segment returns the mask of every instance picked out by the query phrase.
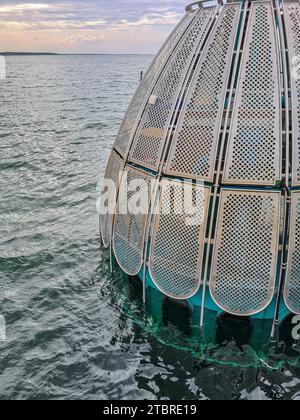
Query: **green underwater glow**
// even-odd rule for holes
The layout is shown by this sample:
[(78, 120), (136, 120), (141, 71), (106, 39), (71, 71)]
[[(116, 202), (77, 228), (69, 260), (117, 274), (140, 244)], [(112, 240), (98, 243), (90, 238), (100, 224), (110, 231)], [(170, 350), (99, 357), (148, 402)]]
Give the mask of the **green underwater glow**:
[[(101, 288), (101, 293), (106, 295), (113, 303), (120, 313), (124, 317), (141, 330), (143, 334), (149, 335), (164, 347), (192, 356), (197, 363), (210, 364), (210, 363), (229, 367), (247, 369), (259, 369), (263, 368), (272, 371), (277, 371), (287, 366), (296, 367), (300, 367), (300, 347), (299, 343), (291, 347), (285, 347), (284, 342), (279, 345), (269, 341), (263, 347), (260, 343), (256, 349), (249, 345), (239, 346), (234, 340), (220, 344), (212, 341), (208, 341), (205, 333), (205, 329), (201, 332), (198, 324), (190, 324), (189, 328), (191, 335), (179, 329), (176, 325), (167, 325), (163, 320), (163, 309), (154, 304), (154, 314), (149, 305), (144, 306), (142, 296), (142, 286), (139, 280), (130, 278), (120, 270), (116, 263), (112, 274), (108, 274)], [(107, 254), (107, 265), (110, 257)], [(208, 325), (213, 329), (216, 325)]]

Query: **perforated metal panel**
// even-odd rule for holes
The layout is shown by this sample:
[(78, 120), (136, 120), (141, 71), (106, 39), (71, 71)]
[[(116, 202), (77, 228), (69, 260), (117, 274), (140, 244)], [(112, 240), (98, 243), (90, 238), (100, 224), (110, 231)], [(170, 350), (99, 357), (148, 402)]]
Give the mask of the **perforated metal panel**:
[(130, 104), (120, 129), (116, 139), (114, 147), (118, 150), (120, 154), (124, 156), (126, 153), (138, 122), (149, 95), (163, 68), (172, 54), (175, 47), (183, 34), (195, 16), (195, 12), (188, 12), (173, 32), (160, 51), (144, 76)]
[(292, 102), (292, 120), (293, 142), (293, 185), (298, 186), (300, 185), (300, 73), (299, 69), (300, 57), (300, 9), (299, 2), (286, 2), (284, 5), (284, 13), (286, 26), (288, 47), (289, 49), (289, 56), (291, 80), (291, 84), (292, 92), (291, 90)]
[[(119, 183), (120, 172), (124, 166), (122, 161), (114, 151), (110, 155), (107, 166), (105, 174), (105, 179), (110, 180), (114, 182), (117, 187)], [(103, 244), (106, 248), (110, 245), (112, 230), (113, 216), (112, 212), (108, 212), (100, 216), (100, 228), (102, 239)], [(105, 197), (104, 194), (106, 191), (102, 189), (101, 196), (101, 209), (105, 208), (109, 210), (111, 204), (112, 204), (111, 208), (113, 208), (116, 203), (107, 203), (104, 201)], [(113, 199), (113, 197), (110, 198)]]
[(228, 313), (243, 316), (253, 315), (265, 309), (271, 302), (275, 288), (278, 249), (279, 241), (280, 211), (280, 193), (273, 192), (235, 191), (224, 190), (221, 194), (218, 225), (216, 239), (210, 287), (211, 294), (216, 304)]
[[(181, 208), (183, 203), (183, 183), (164, 180), (161, 185), (160, 197), (157, 205), (155, 222), (152, 236), (150, 258), (150, 274), (154, 282), (161, 291), (168, 296), (178, 299), (185, 299), (194, 295), (199, 288), (201, 279), (201, 271), (203, 247), (207, 217), (207, 211), (209, 204), (209, 199), (210, 189), (194, 186), (189, 196), (187, 195), (186, 204), (183, 209)], [(195, 203), (198, 203), (196, 215), (191, 217)]]
[(232, 184), (274, 185), (281, 177), (281, 163), (282, 159), (280, 114), (281, 110), (280, 81), (280, 71), (278, 64), (277, 34), (274, 25), (275, 21), (271, 1), (253, 2), (251, 14), (249, 30), (246, 42), (236, 100), (226, 160), (224, 182)]
[(213, 180), (215, 161), (228, 79), (241, 7), (240, 3), (225, 6), (210, 37), (192, 81), (177, 127), (172, 144), (167, 164), (166, 173), (180, 176), (203, 179), (209, 181)]
[[(151, 175), (127, 165), (121, 182), (128, 186), (127, 190), (123, 195), (120, 188), (117, 212), (115, 220), (113, 238), (113, 247), (116, 259), (121, 268), (128, 274), (133, 276), (138, 274), (142, 266), (143, 260), (144, 241), (148, 210), (149, 206), (145, 205), (141, 213), (135, 214), (132, 210), (132, 204), (137, 198), (137, 204), (141, 204), (138, 199), (137, 194), (141, 197), (141, 193), (148, 198), (148, 204), (151, 196), (151, 182), (155, 178)], [(143, 182), (143, 185), (135, 184), (132, 183)], [(127, 182), (125, 183), (125, 177), (127, 173)]]
[[(211, 2), (209, 6), (189, 12), (173, 32), (149, 68), (130, 105), (115, 142), (115, 151), (110, 157), (106, 177), (116, 181), (124, 164), (119, 156), (126, 157), (128, 181), (144, 180), (147, 186), (153, 181), (161, 178), (154, 215), (149, 214), (149, 206), (141, 213), (123, 212), (126, 200), (135, 197), (136, 192), (130, 189), (125, 196), (120, 195), (116, 216), (102, 216), (100, 222), (104, 245), (108, 246), (112, 240), (113, 248), (118, 264), (129, 275), (140, 274), (146, 256), (150, 275), (158, 289), (167, 296), (177, 299), (187, 299), (195, 295), (204, 280), (208, 282), (212, 298), (223, 311), (240, 316), (251, 316), (265, 310), (274, 296), (276, 283), (281, 272), (278, 257), (286, 245), (283, 230), (285, 218), (282, 181), (291, 179), (286, 172), (291, 168), (293, 187), (300, 187), (300, 80), (298, 73), (300, 50), (300, 0), (286, 1), (260, 0), (245, 2)], [(292, 206), (288, 261), (284, 294), (286, 304), (292, 312), (300, 315), (300, 188), (292, 188)], [(197, 215), (198, 219), (204, 214), (203, 224), (197, 224), (186, 208), (179, 208), (183, 187), (179, 178), (201, 179), (215, 185), (213, 195), (209, 188), (196, 185), (191, 181), (192, 194), (189, 204), (191, 208), (202, 197), (202, 206)], [(286, 139), (292, 138), (283, 129), (292, 131), (293, 151), (286, 147)], [(149, 256), (145, 236), (149, 215), (153, 223), (149, 225)], [(165, 210), (170, 196), (171, 200), (170, 213)], [(278, 9), (283, 5), (283, 17)], [(287, 80), (290, 84), (287, 99)], [(147, 194), (154, 198), (147, 187)], [(288, 75), (286, 61), (290, 66)], [(286, 168), (282, 174), (282, 163)]]
[(201, 45), (205, 37), (207, 25), (212, 15), (215, 8), (210, 7), (201, 10), (197, 12), (197, 16), (176, 49), (168, 65), (162, 73), (152, 93), (156, 99), (155, 103), (147, 105), (138, 128), (129, 157), (131, 161), (145, 166), (153, 170), (158, 170), (165, 140), (169, 127), (171, 119), (181, 87), (187, 75), (190, 64), (193, 57), (198, 46)]
[(290, 232), (289, 251), (288, 266), (286, 282), (284, 295), (286, 304), (289, 309), (296, 314), (300, 314), (300, 192), (293, 192), (292, 197), (291, 228)]

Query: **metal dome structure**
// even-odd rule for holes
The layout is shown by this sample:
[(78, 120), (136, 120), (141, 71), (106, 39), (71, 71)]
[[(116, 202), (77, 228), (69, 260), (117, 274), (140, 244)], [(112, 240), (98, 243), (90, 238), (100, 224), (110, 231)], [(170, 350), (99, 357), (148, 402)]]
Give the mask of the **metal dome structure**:
[[(132, 100), (118, 134), (108, 162), (105, 178), (115, 182), (118, 190), (125, 172), (130, 180), (142, 179), (149, 187), (150, 204), (147, 211), (136, 215), (120, 213), (120, 196), (112, 196), (114, 212), (100, 215), (100, 226), (103, 245), (110, 248), (122, 270), (130, 276), (139, 276), (143, 281), (145, 299), (147, 287), (151, 287), (174, 299), (187, 301), (193, 307), (201, 307), (201, 326), (205, 323), (206, 310), (246, 317), (273, 320), (273, 334), (275, 323), (291, 313), (300, 314), (300, 76), (297, 71), (300, 60), (300, 1), (260, 0), (262, 1), (197, 2), (187, 7), (185, 16), (171, 34), (149, 67)], [(167, 198), (165, 183), (169, 185), (168, 193), (174, 201), (182, 188), (182, 179), (188, 180), (192, 190), (192, 201), (202, 195), (202, 223), (189, 226), (184, 221), (185, 214), (163, 214), (162, 209)]]

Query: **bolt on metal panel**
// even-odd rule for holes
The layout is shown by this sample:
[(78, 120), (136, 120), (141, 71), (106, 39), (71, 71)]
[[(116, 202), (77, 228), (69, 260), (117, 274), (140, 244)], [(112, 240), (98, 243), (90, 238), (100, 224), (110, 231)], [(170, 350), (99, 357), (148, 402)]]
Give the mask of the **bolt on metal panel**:
[(279, 242), (281, 194), (276, 192), (229, 190), (221, 190), (220, 204), (210, 286), (211, 295), (217, 305), (228, 313), (241, 316), (250, 316), (264, 310), (271, 302), (274, 295), (275, 288)]
[(130, 161), (144, 166), (152, 170), (157, 171), (159, 167), (165, 140), (167, 136), (173, 113), (177, 104), (179, 94), (183, 83), (186, 78), (192, 60), (197, 49), (202, 43), (205, 37), (207, 26), (215, 10), (215, 7), (204, 8), (199, 10), (195, 19), (185, 35), (175, 50), (172, 57), (160, 77), (152, 93), (157, 99), (154, 105), (148, 104), (141, 119), (129, 156)]
[(293, 166), (292, 181), (294, 186), (300, 186), (300, 66), (300, 7), (298, 1), (294, 1), (290, 2), (284, 2), (284, 17), (287, 35), (291, 80), (291, 94), (292, 116), (292, 126), (293, 148)]
[[(207, 212), (209, 205), (210, 189), (199, 186), (190, 186), (190, 192), (184, 191), (184, 187), (181, 182), (165, 180), (161, 182), (159, 197), (155, 212), (155, 219), (152, 233), (149, 268), (150, 274), (153, 281), (156, 285), (165, 295), (177, 299), (186, 299), (193, 296), (198, 291), (201, 281), (201, 274), (203, 250), (207, 217)], [(185, 207), (183, 208), (184, 196), (185, 192)], [(197, 210), (194, 214), (195, 202)]]
[(275, 20), (272, 3), (268, 1), (252, 2), (250, 21), (243, 57), (233, 115), (225, 166), (224, 182), (229, 184), (256, 185), (275, 185), (277, 181), (281, 179), (282, 160), (281, 121), (281, 102), (280, 73), (278, 57), (277, 32), (275, 26)]
[(189, 91), (178, 122), (177, 127), (172, 143), (165, 173), (190, 178), (199, 178), (209, 182), (213, 180), (217, 149), (221, 126), (228, 79), (235, 45), (235, 41), (241, 8), (241, 4), (229, 4), (224, 7), (210, 36), (191, 83)]
[[(109, 180), (113, 182), (117, 188), (118, 187), (122, 169), (123, 169), (123, 162), (115, 152), (112, 152), (110, 155), (107, 166), (105, 174), (105, 180)], [(114, 216), (112, 211), (100, 215), (100, 230), (103, 244), (105, 248), (109, 247), (111, 239), (113, 219)], [(105, 203), (104, 200), (104, 194), (105, 192), (102, 188), (101, 195), (101, 202), (100, 206), (102, 210), (106, 206), (107, 210), (109, 204), (114, 207), (116, 203)]]
[(300, 314), (300, 192), (292, 192), (292, 209), (291, 214), (289, 251), (288, 264), (284, 296), (286, 304), (290, 311), (297, 314)]
[(166, 42), (150, 66), (143, 78), (130, 104), (120, 129), (116, 139), (114, 147), (121, 155), (125, 156), (136, 127), (137, 127), (143, 106), (145, 106), (149, 93), (158, 79), (163, 68), (166, 64), (168, 60), (173, 53), (174, 49), (187, 28), (191, 23), (195, 16), (195, 13), (188, 12)]
[(115, 256), (120, 267), (129, 275), (134, 276), (138, 274), (142, 268), (143, 260), (145, 233), (147, 220), (149, 209), (150, 201), (152, 194), (152, 182), (155, 178), (150, 174), (127, 165), (123, 173), (122, 184), (125, 188), (123, 190), (121, 185), (119, 196), (114, 226), (113, 237), (113, 247)]

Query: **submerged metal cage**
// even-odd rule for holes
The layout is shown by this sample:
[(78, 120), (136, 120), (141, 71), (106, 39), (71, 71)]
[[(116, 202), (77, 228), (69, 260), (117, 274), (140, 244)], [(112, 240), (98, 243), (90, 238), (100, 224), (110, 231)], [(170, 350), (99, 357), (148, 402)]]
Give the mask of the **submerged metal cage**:
[[(243, 316), (256, 315), (274, 304), (274, 319), (278, 316), (279, 306), (285, 304), (289, 311), (300, 315), (300, 22), (300, 2), (293, 0), (260, 0), (262, 1), (198, 2), (186, 7), (186, 14), (167, 40), (151, 64), (135, 94), (119, 131), (107, 167), (106, 177), (115, 181), (118, 189), (124, 171), (132, 178), (140, 177), (151, 185), (148, 210), (142, 214), (119, 214), (119, 207), (115, 201), (115, 214), (102, 215), (100, 223), (104, 246), (113, 248), (118, 264), (126, 273), (143, 277), (145, 288), (147, 275), (164, 295), (177, 299), (189, 299), (201, 290), (200, 306), (205, 304), (206, 295), (210, 297), (218, 308), (231, 314)], [(172, 213), (164, 216), (161, 211), (166, 195), (164, 184), (168, 181), (171, 196), (181, 189), (181, 179), (188, 179), (192, 186), (194, 200), (198, 194), (203, 194), (202, 223), (192, 226), (185, 226), (183, 215)], [(204, 188), (199, 189), (196, 180), (202, 180)]]

